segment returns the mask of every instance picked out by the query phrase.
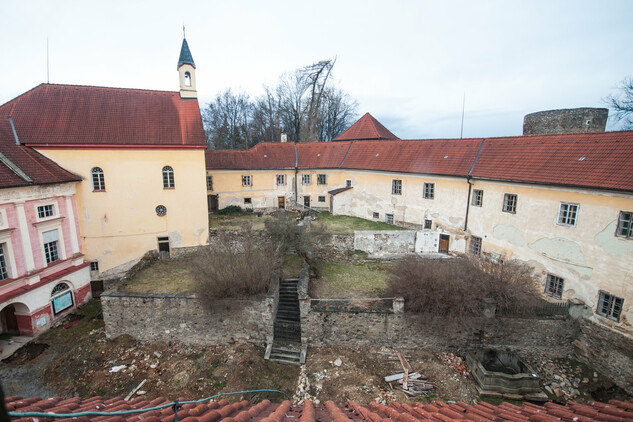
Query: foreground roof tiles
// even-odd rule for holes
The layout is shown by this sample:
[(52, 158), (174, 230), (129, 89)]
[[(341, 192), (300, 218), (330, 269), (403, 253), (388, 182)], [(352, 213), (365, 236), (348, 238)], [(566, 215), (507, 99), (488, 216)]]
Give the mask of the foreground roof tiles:
[(188, 146), (203, 147), (207, 145), (197, 99), (181, 99), (178, 92), (66, 85), (42, 84), (0, 107), (0, 116), (12, 116), (20, 142), (24, 145), (37, 147), (66, 145), (81, 146)]
[(299, 168), (332, 168), (467, 177), (517, 182), (604, 189), (633, 192), (633, 131), (522, 136), (481, 139), (435, 139), (427, 140), (355, 141), (324, 143), (306, 143), (296, 144), (296, 158), (292, 144), (262, 143), (247, 151), (207, 151), (207, 169), (269, 169), (294, 167), (295, 158)]
[(71, 173), (57, 165), (56, 163), (30, 148), (21, 145), (17, 145), (15, 139), (8, 117), (4, 116), (0, 116), (0, 188), (7, 188), (34, 185), (81, 181), (80, 177)]
[(366, 113), (357, 121), (345, 131), (341, 134), (333, 139), (333, 141), (364, 140), (397, 140), (398, 138), (370, 114)]
[[(547, 402), (541, 407), (527, 402), (519, 406), (503, 402), (497, 407), (481, 401), (473, 406), (462, 402), (449, 404), (441, 401), (430, 404), (415, 403), (411, 405), (394, 402), (387, 406), (373, 402), (364, 407), (350, 400), (344, 407), (330, 401), (316, 405), (307, 399), (303, 404), (295, 405), (288, 401), (273, 403), (265, 399), (255, 405), (245, 400), (232, 403), (224, 400), (200, 403), (184, 404), (177, 412), (178, 420), (184, 422), (245, 422), (252, 421), (275, 422), (336, 422), (359, 421), (377, 422), (388, 420), (400, 422), (433, 421), (571, 421), (633, 421), (633, 401), (624, 402), (611, 399), (608, 403), (592, 402), (587, 404), (569, 403), (564, 406)], [(40, 412), (70, 414), (86, 412), (119, 412), (156, 407), (171, 403), (162, 397), (149, 401), (141, 397), (125, 402), (120, 396), (107, 400), (101, 397), (83, 399), (76, 397), (69, 399), (56, 398), (42, 399), (38, 397), (25, 399), (18, 395), (5, 400), (8, 412)], [(134, 422), (170, 422), (174, 420), (174, 410), (169, 406), (161, 409), (123, 415), (101, 416), (79, 416), (67, 419), (49, 419), (38, 417), (13, 417), (13, 421), (30, 422), (52, 420)]]

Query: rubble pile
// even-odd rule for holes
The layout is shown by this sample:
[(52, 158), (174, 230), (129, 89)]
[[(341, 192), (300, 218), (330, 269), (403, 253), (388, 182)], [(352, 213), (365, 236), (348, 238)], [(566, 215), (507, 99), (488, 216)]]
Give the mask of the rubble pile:
[(439, 353), (438, 356), (439, 360), (445, 365), (450, 367), (463, 376), (466, 377), (470, 375), (470, 370), (462, 358), (452, 353)]

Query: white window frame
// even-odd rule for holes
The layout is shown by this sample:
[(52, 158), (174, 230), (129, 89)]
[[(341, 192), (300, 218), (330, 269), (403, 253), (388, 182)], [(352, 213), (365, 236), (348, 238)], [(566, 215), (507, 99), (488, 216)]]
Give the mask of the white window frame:
[[(69, 309), (74, 308), (75, 304), (75, 299), (72, 285), (68, 282), (64, 281), (63, 282), (57, 283), (52, 290), (50, 299), (51, 307), (53, 315), (58, 315)], [(67, 295), (70, 297), (70, 305), (58, 310), (55, 309), (54, 302), (56, 298)], [(53, 293), (53, 291), (60, 285), (65, 285), (66, 289)]]
[(427, 230), (431, 230), (432, 228), (432, 220), (428, 219), (424, 219), (424, 229)]
[(614, 321), (619, 322), (621, 317), (624, 306), (624, 299), (611, 294), (600, 289), (599, 294), (598, 304), (596, 310), (596, 314), (597, 314)]
[(164, 166), (162, 169), (162, 173), (163, 189), (175, 189), (175, 173), (173, 167), (169, 166)]
[[(61, 219), (49, 221), (46, 222), (38, 223), (37, 222), (38, 236), (43, 265), (46, 266), (53, 264), (60, 261), (64, 261), (67, 257), (63, 233)], [(46, 255), (44, 245), (43, 233), (51, 231), (53, 230), (57, 230), (57, 237), (58, 235), (57, 246), (58, 260), (50, 263), (46, 263)]]
[(241, 176), (242, 180), (242, 186), (245, 187), (252, 187), (252, 176), (250, 175), (243, 175)]
[(317, 174), (317, 185), (327, 185), (327, 175), (325, 174)]
[[(508, 193), (504, 193), (504, 197), (502, 211), (508, 213), (516, 214), (517, 207), (518, 201), (518, 194)], [(510, 200), (511, 199), (512, 199), (513, 198), (512, 204)], [(509, 206), (512, 205), (512, 207)]]
[[(36, 204), (34, 208), (37, 222), (50, 220), (59, 217), (58, 206), (57, 202), (53, 201), (49, 201)], [(47, 216), (40, 217), (40, 212), (39, 212), (41, 208), (50, 207), (48, 206), (52, 207), (52, 214)]]
[[(633, 239), (633, 212), (629, 211), (619, 211), (618, 217), (615, 236), (627, 239)], [(628, 218), (623, 218), (624, 216), (628, 216)]]
[(284, 174), (277, 174), (276, 177), (276, 185), (278, 186), (282, 186), (286, 185), (286, 175)]
[(557, 298), (562, 299), (562, 295), (564, 288), (564, 278), (560, 277), (553, 274), (547, 273), (546, 278), (544, 293), (549, 296)]
[(386, 213), (385, 216), (385, 221), (387, 224), (391, 224), (393, 225), (395, 221), (394, 219), (394, 215), (392, 214)]
[(13, 254), (13, 250), (11, 244), (10, 239), (0, 238), (0, 244), (1, 252), (4, 258), (5, 271), (7, 275), (5, 278), (0, 279), (1, 280), (12, 279), (17, 278), (15, 261)]
[(429, 182), (425, 182), (423, 185), (423, 198), (425, 199), (434, 200), (435, 194), (434, 196), (435, 190), (435, 183)]
[(484, 191), (480, 189), (475, 189), (474, 191), (473, 189), (473, 194), (471, 204), (472, 206), (481, 207), (482, 207), (483, 203), (483, 195)]
[(207, 190), (213, 191), (213, 176), (209, 175), (208, 174), (206, 180)]
[(557, 222), (558, 225), (572, 227), (576, 227), (578, 218), (579, 210), (579, 204), (575, 203), (560, 202), (558, 215)]
[(320, 202), (325, 203), (326, 201), (326, 196), (320, 195), (322, 196), (318, 196), (318, 202)]
[(400, 179), (393, 179), (392, 182), (392, 195), (402, 195), (402, 180)]
[(9, 227), (8, 224), (8, 220), (6, 215), (6, 211), (4, 208), (0, 208), (0, 229), (5, 229)]
[(302, 174), (302, 185), (310, 185), (311, 183), (311, 176), (308, 172), (307, 174)]
[(471, 236), (469, 244), (469, 253), (476, 256), (481, 256), (482, 250), (482, 238), (477, 236)]
[(105, 173), (102, 168), (98, 167), (93, 167), (91, 170), (91, 180), (92, 184), (93, 192), (102, 192), (106, 191), (105, 178)]

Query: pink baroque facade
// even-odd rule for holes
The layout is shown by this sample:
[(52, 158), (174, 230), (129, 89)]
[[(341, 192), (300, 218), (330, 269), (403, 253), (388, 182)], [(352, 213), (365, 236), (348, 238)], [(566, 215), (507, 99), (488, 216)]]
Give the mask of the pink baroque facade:
[(80, 250), (81, 242), (79, 235), (74, 183), (18, 187), (0, 190), (0, 315), (2, 322), (2, 332), (11, 332), (23, 335), (35, 335), (49, 327), (53, 321), (91, 298), (89, 263), (85, 262)]

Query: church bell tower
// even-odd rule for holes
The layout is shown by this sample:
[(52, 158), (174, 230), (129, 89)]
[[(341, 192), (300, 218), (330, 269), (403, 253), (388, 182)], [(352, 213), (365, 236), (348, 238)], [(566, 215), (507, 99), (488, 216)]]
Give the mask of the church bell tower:
[(180, 99), (193, 98), (197, 98), (196, 82), (195, 71), (196, 67), (186, 40), (184, 37), (181, 49), (177, 68), (179, 73), (180, 85)]

